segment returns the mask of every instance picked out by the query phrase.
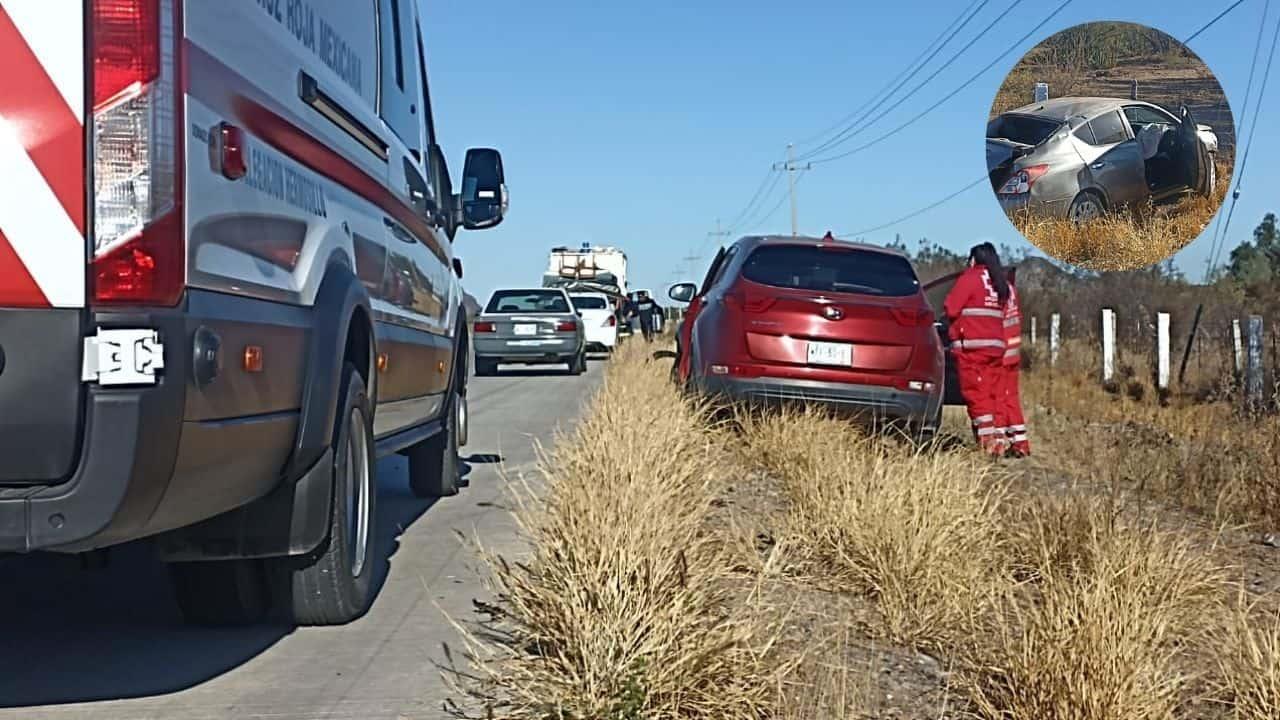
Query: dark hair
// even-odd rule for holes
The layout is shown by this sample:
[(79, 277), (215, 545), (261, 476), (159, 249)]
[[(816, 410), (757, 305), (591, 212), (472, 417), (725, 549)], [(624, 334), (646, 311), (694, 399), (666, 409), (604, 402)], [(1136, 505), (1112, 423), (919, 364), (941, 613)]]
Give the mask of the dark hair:
[(989, 242), (984, 242), (972, 247), (969, 254), (970, 259), (977, 265), (981, 265), (986, 268), (997, 293), (999, 301), (1002, 305), (1007, 302), (1010, 295), (1009, 287), (1006, 274), (1000, 262), (998, 254), (994, 246)]

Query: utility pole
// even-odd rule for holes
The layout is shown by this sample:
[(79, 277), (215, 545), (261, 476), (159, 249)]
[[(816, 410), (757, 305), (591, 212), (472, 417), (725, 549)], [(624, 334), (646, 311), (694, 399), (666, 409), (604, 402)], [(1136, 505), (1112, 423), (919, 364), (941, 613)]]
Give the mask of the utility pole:
[(787, 160), (780, 168), (778, 164), (773, 165), (775, 170), (782, 169), (788, 173), (791, 216), (791, 233), (793, 237), (798, 236), (798, 215), (797, 200), (795, 192), (796, 180), (796, 172), (802, 170), (808, 170), (812, 167), (811, 163), (806, 163), (802, 166), (795, 163), (794, 156), (794, 144), (787, 144)]
[(722, 238), (726, 237), (730, 234), (729, 231), (721, 231), (721, 222), (719, 218), (716, 219), (716, 231), (708, 233), (708, 237), (713, 239), (717, 242), (723, 242)]

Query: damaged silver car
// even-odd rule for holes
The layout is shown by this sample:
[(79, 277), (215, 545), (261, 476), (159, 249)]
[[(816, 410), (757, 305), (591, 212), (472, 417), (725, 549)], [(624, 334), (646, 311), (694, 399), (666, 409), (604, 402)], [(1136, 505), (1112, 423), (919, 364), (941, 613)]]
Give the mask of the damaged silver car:
[(1000, 114), (987, 124), (986, 152), (989, 177), (1001, 206), (1009, 214), (1025, 210), (1039, 216), (1085, 221), (1116, 208), (1147, 202), (1161, 202), (1188, 192), (1211, 196), (1216, 183), (1217, 136), (1209, 126), (1196, 123), (1189, 109), (1183, 105), (1175, 115), (1152, 103), (1112, 98), (1063, 97), (1029, 105)]

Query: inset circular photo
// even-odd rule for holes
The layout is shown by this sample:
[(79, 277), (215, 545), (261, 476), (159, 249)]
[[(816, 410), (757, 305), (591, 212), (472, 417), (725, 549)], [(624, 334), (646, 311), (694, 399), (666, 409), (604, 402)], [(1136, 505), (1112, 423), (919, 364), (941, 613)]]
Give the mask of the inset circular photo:
[(992, 188), (1002, 209), (1027, 240), (1049, 256), (1069, 264), (1096, 271), (1131, 270), (1163, 262), (1201, 234), (1222, 205), (1232, 174), (1236, 142), (1234, 119), (1222, 87), (1204, 62), (1181, 42), (1155, 28), (1124, 22), (1093, 22), (1063, 30), (1035, 46), (1015, 66), (1001, 86), (991, 108), (986, 131), (986, 161)]

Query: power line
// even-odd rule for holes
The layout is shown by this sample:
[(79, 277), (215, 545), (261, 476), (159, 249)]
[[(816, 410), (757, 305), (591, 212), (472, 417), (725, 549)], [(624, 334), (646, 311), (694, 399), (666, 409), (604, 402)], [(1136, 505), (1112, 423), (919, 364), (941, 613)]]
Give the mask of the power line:
[(851, 232), (839, 233), (840, 237), (855, 237), (887, 228), (930, 211), (944, 204), (984, 182), (989, 182), (988, 176), (984, 174), (983, 176), (941, 199), (931, 204), (893, 220), (879, 225)]
[(1237, 0), (1233, 4), (1229, 6), (1207, 23), (1183, 41), (1183, 44), (1188, 44), (1202, 33), (1212, 27), (1220, 20), (1235, 9), (1246, 0)]
[(868, 130), (883, 118), (914, 96), (944, 71), (952, 65), (1025, 0), (1014, 0), (1014, 2), (1002, 12), (958, 51), (931, 74), (888, 108), (857, 129), (852, 125), (821, 149), (806, 154), (805, 158), (811, 158), (825, 151), (839, 146)]
[[(801, 159), (811, 158), (842, 142), (841, 138), (845, 136), (879, 108), (936, 57), (939, 53), (991, 0), (980, 0), (981, 4), (975, 0), (934, 40), (916, 60), (872, 98), (863, 109), (860, 116), (856, 110), (821, 134), (824, 135), (832, 130), (843, 127), (838, 133), (815, 148), (804, 153)], [(919, 58), (928, 52), (928, 57), (917, 65)], [(929, 53), (930, 48), (943, 38), (942, 42)], [(891, 86), (892, 90), (882, 96), (884, 89)], [(954, 56), (943, 68), (955, 60)], [(806, 139), (802, 144), (810, 142)]]
[[(779, 197), (778, 202), (763, 216), (758, 219), (754, 225), (748, 226), (748, 229), (753, 229), (762, 225), (773, 217), (781, 208), (788, 198), (788, 194), (785, 193)], [(803, 180), (806, 175), (802, 174), (795, 180), (795, 185), (799, 185)]]
[(727, 224), (731, 233), (751, 210), (753, 210), (765, 187), (774, 176), (774, 171), (771, 167), (762, 179), (755, 192), (746, 206)]
[(914, 124), (923, 117), (947, 102), (981, 77), (1009, 54), (1016, 50), (1019, 46), (1043, 27), (1075, 0), (1063, 0), (1065, 1), (1039, 23), (998, 56), (954, 90), (917, 115), (886, 133), (849, 151), (825, 158), (811, 160), (815, 164), (822, 164), (845, 158), (860, 152), (880, 143)]
[[(1265, 31), (1265, 25), (1269, 12), (1270, 0), (1266, 0), (1255, 43), (1255, 48), (1251, 62), (1251, 68), (1247, 83), (1245, 96), (1241, 111), (1242, 118), (1247, 116), (1249, 105), (1252, 95), (1256, 72), (1259, 62), (1260, 49)], [(1211, 241), (1209, 256), (1207, 260), (1206, 279), (1214, 272), (1220, 250), (1219, 243), (1225, 242), (1225, 236), (1221, 235), (1223, 227), (1223, 213), (1219, 213)], [(1218, 16), (1214, 21), (1220, 18), (1240, 3), (1236, 3)], [(1203, 31), (1203, 28), (1192, 35), (1193, 37)], [(1231, 183), (1230, 176), (1225, 182)], [(1212, 22), (1203, 27), (1209, 27)], [(1231, 212), (1229, 207), (1227, 215)]]
[[(1254, 107), (1254, 115), (1250, 123), (1250, 129), (1236, 182), (1236, 186), (1223, 230), (1222, 243), (1218, 250), (1219, 255), (1224, 247), (1233, 214), (1240, 195), (1247, 164), (1255, 134), (1258, 126), (1260, 111), (1274, 60), (1277, 43), (1280, 38), (1280, 20), (1277, 20), (1269, 53), (1258, 95)], [(1216, 268), (1218, 257), (1215, 257), (1211, 268)]]

